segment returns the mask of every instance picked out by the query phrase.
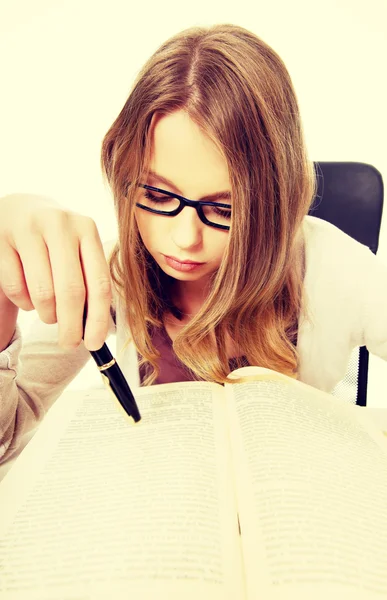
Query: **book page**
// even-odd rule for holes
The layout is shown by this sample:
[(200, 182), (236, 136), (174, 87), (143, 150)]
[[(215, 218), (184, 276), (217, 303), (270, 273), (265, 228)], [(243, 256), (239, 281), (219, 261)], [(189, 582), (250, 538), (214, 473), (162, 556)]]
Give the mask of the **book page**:
[(106, 389), (65, 393), (53, 406), (34, 437), (19, 457), (0, 485), (0, 598), (29, 600), (144, 599), (180, 599), (243, 600), (245, 596), (235, 493), (229, 467), (230, 455), (223, 387), (211, 383), (186, 382), (140, 388), (134, 393), (143, 419), (136, 424), (114, 403)]
[[(325, 393), (288, 377), (261, 370), (260, 380), (226, 386), (230, 423), (235, 477), (237, 481), (237, 498), (242, 537), (242, 550), (245, 562), (247, 595), (249, 599), (282, 600), (317, 600), (329, 598), (344, 600), (369, 600), (387, 598), (387, 440), (366, 415), (366, 409)], [(253, 372), (245, 368), (237, 370), (239, 374)]]

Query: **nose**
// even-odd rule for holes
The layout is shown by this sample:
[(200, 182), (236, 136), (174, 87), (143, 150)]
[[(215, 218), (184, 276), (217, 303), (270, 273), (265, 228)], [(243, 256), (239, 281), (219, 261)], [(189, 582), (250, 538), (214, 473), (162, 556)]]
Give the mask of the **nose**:
[(200, 219), (198, 214), (195, 208), (187, 206), (185, 206), (181, 212), (170, 220), (172, 221), (171, 228), (171, 235), (174, 242), (179, 248), (190, 248), (196, 246), (202, 242), (202, 238), (203, 228), (205, 225)]

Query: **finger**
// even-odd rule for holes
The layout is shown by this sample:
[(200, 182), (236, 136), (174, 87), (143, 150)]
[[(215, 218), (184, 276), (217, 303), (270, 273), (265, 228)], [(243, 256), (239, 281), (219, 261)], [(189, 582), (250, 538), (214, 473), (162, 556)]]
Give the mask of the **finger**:
[(66, 226), (60, 223), (51, 228), (50, 233), (45, 235), (45, 239), (48, 249), (50, 259), (56, 303), (56, 311), (58, 326), (58, 344), (65, 348), (76, 348), (82, 340), (83, 329), (82, 322), (86, 292), (79, 254), (79, 238), (68, 222)]
[(97, 350), (101, 348), (106, 339), (109, 327), (110, 313), (110, 309), (112, 298), (111, 282), (109, 268), (105, 256), (102, 244), (96, 228), (95, 231), (90, 234), (83, 235), (80, 240), (80, 254), (83, 273), (86, 286), (87, 300), (87, 317), (84, 335), (84, 342), (86, 347), (90, 350)]
[(21, 259), (17, 251), (8, 244), (2, 244), (0, 250), (0, 285), (4, 293), (13, 304), (24, 310), (29, 311), (35, 309), (30, 297)]
[(17, 241), (17, 245), (23, 265), (24, 273), (30, 299), (40, 318), (44, 322), (48, 324), (52, 324), (57, 322), (56, 307), (56, 301), (49, 255), (45, 241), (40, 234), (24, 234), (22, 239)]

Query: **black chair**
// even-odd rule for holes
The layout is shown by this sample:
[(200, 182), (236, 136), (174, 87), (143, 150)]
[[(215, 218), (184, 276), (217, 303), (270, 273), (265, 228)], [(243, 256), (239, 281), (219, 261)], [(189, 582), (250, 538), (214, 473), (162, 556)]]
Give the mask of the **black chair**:
[[(383, 208), (383, 180), (380, 172), (374, 167), (368, 164), (356, 162), (314, 162), (318, 185), (318, 189), (310, 209), (309, 214), (325, 220), (336, 226), (356, 240), (369, 247), (375, 255), (377, 251)], [(347, 372), (344, 379), (331, 391), (333, 395), (341, 396), (348, 400), (361, 406), (366, 406), (369, 357), (369, 353), (365, 345), (354, 349), (350, 359)]]

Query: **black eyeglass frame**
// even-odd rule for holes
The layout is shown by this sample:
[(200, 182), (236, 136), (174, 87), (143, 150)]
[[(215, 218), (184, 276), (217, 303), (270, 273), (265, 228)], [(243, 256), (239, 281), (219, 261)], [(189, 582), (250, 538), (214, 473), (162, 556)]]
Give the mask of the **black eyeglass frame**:
[(230, 226), (211, 223), (206, 217), (203, 211), (203, 206), (213, 206), (223, 208), (232, 209), (232, 206), (228, 204), (224, 204), (216, 202), (204, 201), (194, 201), (174, 193), (155, 187), (143, 184), (138, 184), (138, 186), (151, 191), (155, 191), (179, 200), (180, 204), (178, 208), (169, 212), (158, 210), (145, 206), (140, 203), (136, 203), (136, 206), (153, 213), (160, 214), (166, 216), (176, 216), (187, 206), (195, 208), (201, 221), (205, 224), (209, 226), (225, 230), (230, 230)]

